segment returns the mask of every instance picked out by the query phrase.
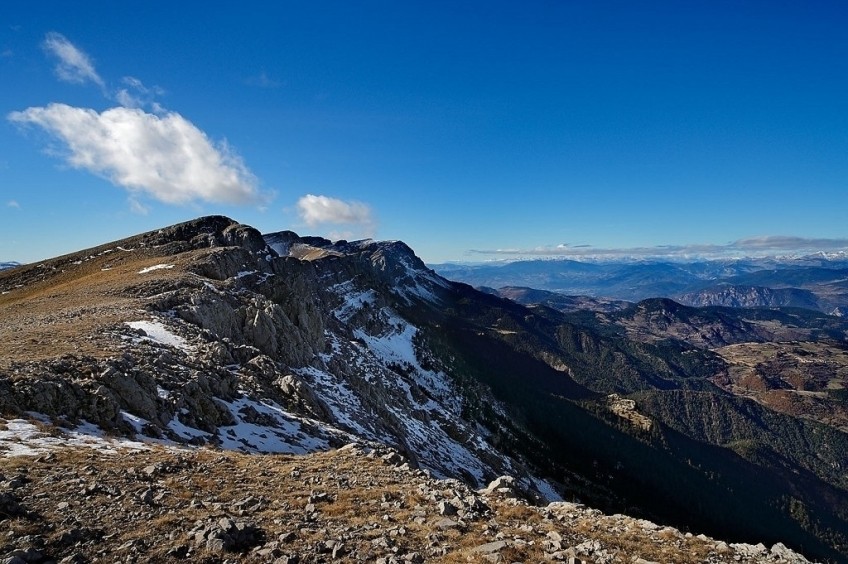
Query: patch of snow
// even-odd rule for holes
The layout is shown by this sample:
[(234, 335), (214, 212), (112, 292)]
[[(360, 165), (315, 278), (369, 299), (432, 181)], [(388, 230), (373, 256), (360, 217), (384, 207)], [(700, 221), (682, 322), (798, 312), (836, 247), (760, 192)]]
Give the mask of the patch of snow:
[[(374, 318), (367, 326), (383, 329), (364, 330), (358, 325), (349, 327), (350, 334), (335, 334), (331, 331), (326, 332), (328, 351), (318, 356), (327, 368), (306, 367), (297, 371), (331, 412), (334, 419), (338, 424), (370, 440), (375, 440), (416, 453), (420, 465), (438, 477), (462, 477), (478, 485), (484, 485), (485, 478), (494, 472), (482, 453), (489, 453), (495, 450), (478, 430), (460, 419), (462, 397), (444, 372), (424, 369), (417, 358), (415, 340), (418, 330), (390, 308), (374, 309), (368, 314)], [(370, 302), (371, 294), (349, 282), (337, 286), (335, 290), (344, 300), (343, 305), (333, 312), (341, 322), (358, 308), (366, 296)], [(372, 394), (393, 398), (390, 403), (375, 408), (372, 404)], [(350, 368), (341, 379), (331, 367), (340, 361)], [(504, 457), (496, 472), (508, 474), (513, 462)], [(385, 412), (382, 418), (374, 418), (374, 408)]]
[(403, 266), (405, 271), (401, 285), (393, 289), (394, 293), (403, 299), (408, 304), (413, 304), (411, 297), (417, 297), (422, 299), (431, 303), (438, 303), (441, 301), (431, 289), (434, 286), (443, 288), (447, 288), (450, 284), (440, 276), (436, 275), (431, 272), (418, 269), (413, 266), (404, 258), (399, 261)]
[(207, 289), (208, 289), (217, 294), (221, 295), (225, 294), (224, 293), (211, 283), (205, 280), (204, 279), (203, 284)]
[[(412, 340), (417, 332), (417, 328), (402, 321), (397, 324), (384, 335), (377, 337), (372, 336), (359, 329), (354, 330), (355, 336), (365, 342), (376, 356), (390, 362), (404, 362), (413, 365), (417, 365), (417, 361)], [(399, 318), (391, 320), (396, 323)]]
[(157, 270), (166, 269), (171, 269), (175, 267), (175, 264), (158, 264), (141, 269), (137, 274), (146, 274)]
[(291, 247), (290, 243), (285, 243), (277, 239), (266, 236), (265, 240), (269, 247), (281, 257), (289, 256)]
[[(221, 448), (247, 452), (303, 454), (330, 449), (330, 437), (337, 443), (355, 442), (358, 438), (322, 422), (294, 415), (271, 401), (256, 401), (245, 396), (231, 402), (220, 401), (227, 406), (237, 424), (218, 427)], [(134, 430), (140, 440), (118, 439), (108, 438), (102, 429), (86, 421), (71, 430), (50, 426), (50, 418), (37, 413), (27, 413), (33, 420), (15, 419), (0, 423), (0, 456), (35, 456), (60, 448), (68, 447), (72, 448), (85, 447), (107, 452), (116, 452), (120, 449), (145, 449), (151, 443), (174, 447), (180, 444), (173, 441), (148, 437), (143, 434), (143, 428), (149, 421), (123, 410), (119, 414)], [(189, 440), (198, 437), (210, 440), (213, 434), (188, 426), (175, 417), (166, 426), (182, 439)], [(247, 421), (249, 413), (255, 419), (253, 423)]]
[(233, 278), (238, 279), (244, 278), (250, 276), (256, 276), (257, 278), (256, 282), (261, 283), (266, 281), (275, 274), (271, 273), (263, 273), (257, 270), (251, 270), (249, 271), (241, 271), (236, 274)]
[(136, 434), (142, 434), (142, 430), (144, 425), (148, 423), (147, 420), (123, 410), (119, 412), (123, 419), (132, 426)]
[(184, 351), (190, 351), (191, 348), (183, 337), (177, 335), (172, 332), (159, 321), (134, 321), (124, 323), (134, 329), (143, 331), (146, 335), (144, 339), (168, 346), (174, 347)]
[[(110, 453), (115, 453), (122, 449), (141, 450), (148, 448), (145, 444), (127, 439), (116, 439), (106, 437), (102, 430), (90, 423), (84, 421), (78, 426), (71, 430), (61, 429), (52, 427), (48, 428), (35, 424), (32, 420), (18, 419), (6, 420), (5, 429), (0, 430), (0, 456), (8, 457), (15, 456), (36, 456), (62, 448), (79, 448), (84, 447)], [(46, 416), (41, 416), (36, 419), (43, 423), (50, 420)]]
[(556, 491), (550, 483), (542, 479), (531, 479), (535, 488), (543, 497), (547, 503), (562, 501), (564, 501), (560, 494)]
[[(250, 452), (303, 454), (330, 449), (330, 444), (326, 437), (328, 433), (340, 434), (340, 432), (322, 423), (305, 419), (291, 414), (272, 401), (268, 400), (259, 402), (245, 396), (231, 402), (224, 402), (237, 422), (233, 425), (219, 427), (218, 432), (222, 448)], [(249, 413), (257, 422), (245, 421)]]
[(197, 437), (206, 438), (211, 436), (209, 433), (186, 425), (180, 421), (176, 416), (168, 423), (167, 427), (176, 434), (184, 439), (188, 439), (189, 440)]
[(419, 330), (389, 309), (384, 309), (382, 313), (386, 320), (389, 329), (382, 334), (377, 336), (369, 335), (358, 329), (354, 330), (354, 335), (366, 345), (381, 364), (406, 366), (410, 370), (410, 374), (415, 383), (425, 390), (432, 396), (437, 398), (453, 412), (458, 413), (460, 408), (457, 396), (444, 373), (425, 370), (418, 361), (415, 350), (414, 339)]
[(45, 451), (43, 446), (34, 446), (34, 439), (46, 436), (37, 426), (30, 422), (22, 419), (6, 420), (5, 429), (0, 430), (0, 455), (8, 457), (13, 456), (29, 456), (41, 454)]
[(171, 392), (165, 389), (160, 386), (157, 386), (157, 396), (161, 399), (168, 400), (171, 396)]
[[(478, 455), (474, 454), (465, 444), (474, 444), (478, 442), (469, 440), (461, 442), (449, 437), (441, 426), (431, 421), (425, 421), (408, 415), (393, 406), (389, 406), (389, 410), (393, 412), (402, 423), (406, 432), (406, 443), (418, 454), (421, 465), (429, 469), (438, 477), (460, 476), (471, 477), (477, 487), (484, 485), (485, 468)], [(459, 430), (470, 431), (464, 425)], [(440, 462), (440, 467), (430, 462)]]
[(24, 413), (31, 419), (38, 421), (45, 424), (52, 425), (52, 419), (48, 416), (44, 414), (38, 412), (32, 411), (25, 411)]
[(338, 424), (352, 430), (356, 433), (369, 439), (384, 440), (386, 437), (380, 437), (372, 430), (368, 430), (358, 421), (354, 418), (355, 414), (360, 414), (365, 411), (359, 398), (349, 387), (345, 382), (337, 380), (333, 375), (313, 367), (305, 367), (294, 371), (306, 379), (312, 389), (316, 391), (332, 412), (333, 420)]
[(344, 322), (348, 321), (355, 313), (367, 306), (373, 306), (376, 300), (376, 292), (372, 289), (359, 292), (340, 292), (344, 300), (343, 304), (333, 312), (336, 318)]
[(96, 425), (82, 419), (82, 422), (69, 432), (72, 434), (88, 437), (93, 437), (102, 438), (106, 434)]

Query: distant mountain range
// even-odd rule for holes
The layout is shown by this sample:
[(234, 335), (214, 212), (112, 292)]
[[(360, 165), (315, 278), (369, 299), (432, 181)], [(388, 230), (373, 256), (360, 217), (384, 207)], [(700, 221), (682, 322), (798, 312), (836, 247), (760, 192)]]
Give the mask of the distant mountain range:
[(442, 264), (432, 266), (441, 276), (482, 288), (522, 287), (554, 292), (565, 295), (631, 301), (657, 297), (668, 297), (687, 305), (699, 306), (758, 307), (800, 307), (837, 315), (848, 314), (848, 258), (842, 255), (813, 255), (804, 257), (676, 262), (582, 262), (570, 260), (532, 260), (495, 264), (465, 265)]
[(16, 267), (16, 266), (20, 266), (20, 263), (12, 261), (8, 262), (0, 262), (0, 270), (3, 270)]

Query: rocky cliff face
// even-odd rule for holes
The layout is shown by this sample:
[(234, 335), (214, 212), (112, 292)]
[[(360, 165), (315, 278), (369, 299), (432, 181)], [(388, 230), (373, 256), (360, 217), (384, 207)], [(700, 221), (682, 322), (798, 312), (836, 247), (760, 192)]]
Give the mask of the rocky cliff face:
[[(43, 361), (11, 360), (0, 371), (0, 408), (4, 411), (33, 411), (62, 421), (85, 422), (135, 436), (261, 452), (306, 452), (338, 446), (354, 439), (393, 446), (417, 465), (443, 477), (460, 477), (479, 487), (500, 474), (522, 475), (525, 487), (549, 498), (556, 495), (549, 485), (533, 478), (521, 461), (498, 451), (486, 438), (493, 432), (462, 416), (463, 397), (441, 363), (419, 344), (418, 331), (396, 308), (437, 300), (448, 284), (428, 270), (404, 243), (367, 241), (334, 243), (284, 232), (262, 237), (256, 230), (225, 218), (211, 216), (21, 270), (0, 280), (9, 308), (63, 285), (66, 289), (93, 282), (98, 292), (124, 298), (109, 312), (110, 322), (94, 329), (107, 349), (87, 355), (69, 353)], [(69, 292), (47, 304), (56, 311), (71, 300), (78, 309), (84, 298)], [(80, 343), (92, 336), (83, 329), (71, 338)], [(100, 305), (93, 296), (85, 305), (95, 315)], [(5, 337), (14, 332), (13, 322), (6, 327)]]

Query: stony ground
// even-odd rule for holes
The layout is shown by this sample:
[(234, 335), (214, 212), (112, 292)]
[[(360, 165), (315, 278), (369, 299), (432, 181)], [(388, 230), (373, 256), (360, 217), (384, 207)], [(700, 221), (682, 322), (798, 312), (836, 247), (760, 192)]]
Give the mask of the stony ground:
[[(397, 453), (353, 444), (337, 450), (305, 456), (277, 455), (250, 455), (207, 449), (178, 449), (163, 446), (91, 448), (65, 448), (58, 439), (38, 455), (0, 457), (0, 562), (169, 562), (179, 560), (199, 562), (478, 562), (807, 562), (779, 544), (770, 549), (760, 545), (729, 544), (624, 516), (607, 516), (577, 504), (561, 502), (538, 508), (521, 500), (508, 479), (501, 478), (484, 491), (474, 492), (456, 480), (434, 480), (425, 472), (410, 468)], [(57, 430), (42, 427), (42, 434), (61, 435)]]

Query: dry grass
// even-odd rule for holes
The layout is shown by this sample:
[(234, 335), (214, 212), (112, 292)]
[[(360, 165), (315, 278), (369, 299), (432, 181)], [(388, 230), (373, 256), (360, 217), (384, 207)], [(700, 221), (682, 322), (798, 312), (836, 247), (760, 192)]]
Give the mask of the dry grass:
[[(139, 285), (181, 280), (189, 276), (184, 267), (204, 251), (190, 251), (174, 256), (159, 256), (155, 249), (138, 249), (132, 252), (116, 251), (101, 255), (83, 253), (46, 261), (42, 266), (34, 264), (0, 273), (0, 343), (4, 344), (0, 368), (17, 362), (51, 359), (67, 354), (86, 355), (99, 358), (119, 353), (121, 347), (109, 330), (119, 323), (136, 319), (143, 315), (144, 297), (137, 297)], [(141, 269), (164, 262), (175, 265), (174, 269), (162, 269), (139, 275)]]

